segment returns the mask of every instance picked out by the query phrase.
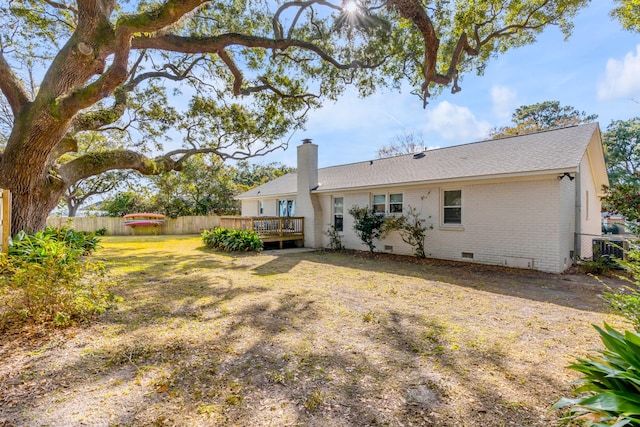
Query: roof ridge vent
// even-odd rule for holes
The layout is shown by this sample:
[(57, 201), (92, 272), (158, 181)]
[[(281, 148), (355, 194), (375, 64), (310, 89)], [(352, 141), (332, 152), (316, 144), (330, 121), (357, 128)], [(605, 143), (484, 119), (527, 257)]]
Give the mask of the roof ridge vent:
[(425, 157), (425, 153), (424, 152), (421, 152), (413, 154), (413, 159), (419, 159)]

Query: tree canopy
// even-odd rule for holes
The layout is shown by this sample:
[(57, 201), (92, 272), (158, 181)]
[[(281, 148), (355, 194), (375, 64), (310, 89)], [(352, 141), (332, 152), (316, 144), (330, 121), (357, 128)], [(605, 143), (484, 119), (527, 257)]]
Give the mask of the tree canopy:
[(597, 115), (587, 115), (584, 111), (580, 111), (570, 106), (561, 106), (559, 101), (547, 101), (529, 105), (525, 105), (518, 107), (512, 115), (511, 125), (500, 128), (494, 128), (491, 132), (491, 138), (498, 138), (519, 135), (551, 129), (580, 124), (593, 122), (597, 119)]
[(422, 134), (406, 130), (395, 136), (391, 142), (378, 148), (376, 155), (377, 158), (382, 158), (406, 154), (410, 154), (420, 152), (426, 150), (426, 146)]
[(609, 212), (623, 215), (627, 219), (632, 230), (638, 231), (640, 224), (640, 116), (625, 121), (621, 120), (613, 120), (602, 135), (611, 187), (607, 189), (606, 195), (603, 199), (603, 210)]
[[(0, 130), (6, 143), (0, 157), (0, 186), (12, 191), (14, 203), (12, 230), (42, 228), (51, 209), (69, 188), (80, 181), (110, 170), (133, 169), (147, 175), (180, 169), (188, 157), (198, 153), (214, 153), (222, 159), (243, 159), (286, 146), (288, 135), (303, 126), (306, 113), (328, 99), (335, 99), (351, 83), (365, 96), (382, 86), (398, 87), (407, 82), (426, 105), (428, 98), (447, 85), (456, 94), (463, 74), (474, 70), (481, 74), (490, 58), (511, 48), (534, 42), (538, 34), (550, 25), (558, 25), (568, 36), (572, 18), (589, 0), (480, 0), (475, 2), (439, 0), (425, 4), (417, 0), (366, 0), (357, 2), (320, 0), (266, 2), (251, 0), (166, 0), (158, 1), (76, 0), (24, 0), (0, 3), (0, 89), (11, 117)], [(77, 138), (96, 131), (123, 141), (121, 147), (83, 150)], [(183, 146), (162, 150), (167, 138), (181, 140)]]
[(120, 216), (131, 213), (148, 212), (161, 213), (169, 217), (217, 214), (237, 214), (240, 210), (240, 203), (233, 197), (255, 187), (294, 170), (279, 163), (257, 164), (250, 164), (246, 161), (241, 161), (234, 165), (225, 164), (218, 156), (198, 154), (187, 159), (184, 163), (181, 171), (166, 171), (143, 180), (138, 180), (135, 192), (131, 190), (114, 193), (102, 203), (102, 209), (110, 216)]
[(616, 6), (611, 13), (611, 16), (619, 20), (623, 27), (629, 31), (640, 32), (640, 0), (615, 0)]
[(628, 120), (615, 120), (610, 123), (603, 135), (603, 143), (610, 181), (612, 184), (625, 183), (631, 183), (640, 179), (640, 117), (636, 117)]

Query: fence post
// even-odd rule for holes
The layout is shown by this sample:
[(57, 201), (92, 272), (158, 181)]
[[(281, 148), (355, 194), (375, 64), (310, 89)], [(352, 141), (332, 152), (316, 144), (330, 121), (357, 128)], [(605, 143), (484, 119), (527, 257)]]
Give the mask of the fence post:
[(1, 211), (2, 229), (0, 232), (2, 243), (2, 252), (7, 253), (9, 249), (9, 240), (11, 232), (11, 194), (9, 190), (2, 190), (2, 202)]

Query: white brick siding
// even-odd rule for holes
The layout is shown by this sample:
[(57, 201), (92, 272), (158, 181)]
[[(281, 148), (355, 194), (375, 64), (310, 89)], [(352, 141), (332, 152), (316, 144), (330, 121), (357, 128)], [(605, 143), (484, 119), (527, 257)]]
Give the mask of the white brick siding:
[[(575, 182), (565, 178), (559, 182), (555, 174), (542, 179), (470, 183), (465, 184), (427, 187), (402, 187), (366, 192), (335, 194), (345, 200), (343, 243), (349, 249), (367, 250), (353, 231), (353, 217), (347, 213), (353, 205), (370, 206), (372, 194), (385, 194), (402, 193), (405, 213), (409, 206), (415, 207), (434, 229), (426, 231), (426, 252), (429, 257), (520, 267), (529, 267), (550, 272), (561, 272), (570, 265), (569, 251), (573, 249), (573, 199), (575, 192)], [(462, 227), (442, 227), (441, 191), (445, 190), (462, 189)], [(393, 253), (413, 255), (413, 248), (403, 242), (398, 233), (393, 233), (382, 241), (376, 243), (376, 251), (385, 251), (385, 246), (391, 246)], [(324, 230), (328, 229), (333, 220), (331, 195), (322, 195), (322, 203)], [(461, 257), (463, 252), (473, 254), (473, 259)], [(324, 236), (323, 245), (328, 246), (328, 236)]]

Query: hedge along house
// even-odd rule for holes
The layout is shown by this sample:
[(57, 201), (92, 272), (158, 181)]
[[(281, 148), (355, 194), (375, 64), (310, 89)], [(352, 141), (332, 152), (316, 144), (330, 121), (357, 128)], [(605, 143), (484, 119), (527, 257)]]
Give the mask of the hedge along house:
[[(600, 199), (603, 185), (609, 185), (599, 127), (595, 123), (426, 151), (418, 153), (318, 169), (318, 146), (307, 139), (299, 146), (297, 172), (283, 176), (240, 195), (243, 216), (304, 216), (304, 246), (315, 248), (328, 247), (329, 241), (327, 231), (332, 224), (339, 230), (343, 245), (350, 249), (366, 249), (353, 230), (354, 220), (348, 212), (352, 206), (368, 206), (390, 215), (405, 213), (413, 206), (433, 229), (427, 231), (425, 250), (428, 257), (500, 265), (559, 273), (570, 267), (573, 257), (592, 257), (590, 244), (580, 244), (582, 234), (601, 235)], [(414, 249), (403, 242), (396, 231), (376, 244), (376, 250), (411, 255)]]

